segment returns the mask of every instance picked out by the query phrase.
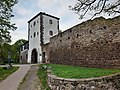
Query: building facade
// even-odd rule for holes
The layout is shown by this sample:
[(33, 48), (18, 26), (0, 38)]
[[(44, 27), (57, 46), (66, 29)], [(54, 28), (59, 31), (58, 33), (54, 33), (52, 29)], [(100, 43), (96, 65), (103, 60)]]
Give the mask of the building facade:
[(21, 61), (18, 61), (22, 64), (23, 64), (27, 63), (28, 57), (28, 51), (29, 47), (28, 40), (27, 42), (23, 44), (20, 48), (20, 53), (19, 60)]
[(29, 21), (28, 22), (28, 46), (29, 44), (28, 52), (28, 56), (27, 63), (44, 63), (48, 62), (58, 64), (70, 65), (88, 67), (107, 68), (120, 68), (120, 16), (110, 19), (106, 19), (102, 17), (87, 21), (72, 27), (70, 29), (66, 30), (63, 32), (59, 33), (59, 18), (49, 15), (45, 13), (39, 13)]
[(42, 61), (42, 58), (46, 57), (45, 56), (45, 52), (43, 52), (43, 45), (50, 42), (50, 38), (58, 34), (59, 30), (59, 18), (56, 17), (42, 12), (41, 12), (38, 14), (30, 20), (28, 22), (28, 44), (29, 42), (28, 56), (27, 63), (41, 63), (46, 61)]

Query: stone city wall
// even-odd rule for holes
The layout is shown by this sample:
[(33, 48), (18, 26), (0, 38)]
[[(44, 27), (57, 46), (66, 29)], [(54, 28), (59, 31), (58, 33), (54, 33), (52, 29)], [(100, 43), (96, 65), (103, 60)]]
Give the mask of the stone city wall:
[(51, 41), (49, 47), (49, 57), (50, 63), (62, 64), (71, 65), (82, 66), (91, 67), (110, 68), (120, 68), (120, 16), (112, 19), (105, 19), (101, 17), (96, 19), (87, 21), (77, 25), (55, 36), (51, 38)]
[(54, 90), (120, 90), (120, 73), (119, 73), (117, 74), (116, 74), (108, 76), (100, 77), (96, 78), (82, 79), (66, 79), (57, 77), (53, 75), (50, 75), (49, 73), (48, 78), (48, 83), (51, 89)]

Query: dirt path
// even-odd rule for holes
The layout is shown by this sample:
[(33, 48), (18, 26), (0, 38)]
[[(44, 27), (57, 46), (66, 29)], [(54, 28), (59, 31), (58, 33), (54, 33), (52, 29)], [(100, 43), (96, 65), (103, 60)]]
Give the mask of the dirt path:
[[(20, 67), (19, 68), (16, 72), (15, 72), (9, 76), (4, 80), (1, 82), (0, 83), (0, 90), (17, 90), (19, 84), (27, 73), (30, 68), (30, 65), (15, 65)], [(2, 67), (2, 66), (1, 65), (1, 67)]]
[(18, 90), (44, 90), (42, 89), (41, 89), (40, 82), (38, 78), (37, 73), (39, 66), (38, 65), (35, 65), (31, 66), (31, 68), (25, 77), (23, 81), (19, 86)]

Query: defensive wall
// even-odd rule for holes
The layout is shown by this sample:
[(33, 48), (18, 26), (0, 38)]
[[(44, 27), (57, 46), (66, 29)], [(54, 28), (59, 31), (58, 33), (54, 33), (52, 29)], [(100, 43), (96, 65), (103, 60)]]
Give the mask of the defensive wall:
[(77, 25), (51, 38), (49, 46), (49, 51), (47, 48), (47, 52), (49, 52), (47, 59), (48, 59), (50, 63), (62, 64), (69, 65), (82, 66), (89, 67), (108, 68), (120, 68), (120, 16), (119, 16), (112, 19), (106, 19), (102, 17), (94, 19), (95, 20), (89, 20), (80, 24)]

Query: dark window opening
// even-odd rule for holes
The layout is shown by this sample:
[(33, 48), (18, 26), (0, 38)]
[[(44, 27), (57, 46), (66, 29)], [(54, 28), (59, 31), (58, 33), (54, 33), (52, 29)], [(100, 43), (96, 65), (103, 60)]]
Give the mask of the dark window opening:
[(37, 22), (38, 24), (38, 21)]
[(31, 37), (32, 39), (32, 34)]
[(32, 28), (32, 25), (31, 26)]
[(53, 31), (51, 31), (48, 33), (52, 36), (53, 35)]
[(36, 24), (35, 20), (33, 25), (35, 26)]
[(108, 41), (105, 42), (108, 43)]
[(62, 42), (62, 40), (59, 41)]
[(37, 32), (37, 35), (39, 35), (39, 32)]
[(45, 52), (43, 52), (43, 56), (45, 59)]
[(103, 44), (102, 40), (101, 43), (102, 44)]
[(70, 39), (70, 37), (67, 38)]
[(104, 29), (106, 29), (106, 26), (103, 26)]
[(92, 34), (92, 30), (90, 30), (90, 34)]
[(36, 34), (34, 31), (34, 36), (35, 38)]
[(77, 34), (77, 39), (79, 36), (79, 34)]
[(116, 33), (117, 32), (113, 32), (113, 37)]
[(49, 23), (52, 24), (53, 23), (52, 20), (49, 20)]

